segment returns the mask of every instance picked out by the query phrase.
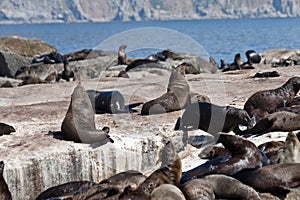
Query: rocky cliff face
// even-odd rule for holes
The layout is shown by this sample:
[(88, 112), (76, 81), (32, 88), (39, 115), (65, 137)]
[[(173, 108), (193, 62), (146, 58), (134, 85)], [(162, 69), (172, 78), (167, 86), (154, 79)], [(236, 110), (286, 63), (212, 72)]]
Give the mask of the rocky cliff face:
[(298, 17), (300, 14), (300, 2), (296, 0), (247, 0), (243, 1), (237, 0), (216, 0), (212, 1), (206, 0), (188, 0), (183, 2), (179, 0), (128, 0), (130, 1), (116, 0), (111, 1), (105, 0), (100, 1), (84, 0), (39, 0), (41, 1), (33, 0), (24, 1), (18, 0), (4, 0), (0, 2), (0, 23), (46, 23), (69, 22), (96, 22), (119, 21), (165, 20), (188, 19), (209, 19), (232, 18), (278, 17)]

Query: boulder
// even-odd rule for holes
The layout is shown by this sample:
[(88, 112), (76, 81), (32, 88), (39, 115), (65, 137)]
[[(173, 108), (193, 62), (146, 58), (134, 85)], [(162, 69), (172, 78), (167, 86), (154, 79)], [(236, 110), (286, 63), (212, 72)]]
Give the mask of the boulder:
[(282, 63), (289, 60), (294, 62), (296, 64), (300, 64), (300, 50), (295, 50), (277, 49), (273, 49), (271, 50), (265, 51), (261, 53), (260, 54), (262, 58), (261, 63), (267, 64), (271, 64)]
[(57, 52), (57, 49), (50, 45), (42, 41), (37, 39), (29, 38), (30, 39), (14, 36), (9, 37), (0, 38), (0, 76), (14, 77), (16, 72), (18, 68), (25, 65), (29, 65), (36, 56), (53, 52)]

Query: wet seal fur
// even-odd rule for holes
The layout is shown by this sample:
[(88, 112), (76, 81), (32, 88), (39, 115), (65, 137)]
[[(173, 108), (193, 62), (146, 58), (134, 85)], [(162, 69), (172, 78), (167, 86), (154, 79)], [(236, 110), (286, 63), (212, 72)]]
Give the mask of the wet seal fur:
[(214, 191), (212, 185), (207, 181), (203, 179), (194, 179), (189, 181), (188, 181), (181, 185), (180, 186), (180, 187), (184, 194), (187, 200), (205, 199), (209, 199), (210, 200), (215, 199)]
[(300, 77), (292, 77), (284, 84), (280, 87), (272, 90), (265, 90), (254, 93), (246, 102), (244, 106), (244, 110), (245, 110), (249, 113), (250, 117), (255, 116), (256, 120), (257, 121), (266, 114), (275, 112), (280, 108), (284, 107), (289, 104), (289, 102), (293, 101), (296, 94), (299, 92), (300, 88)]
[(246, 168), (255, 168), (262, 165), (262, 156), (259, 150), (254, 143), (241, 137), (233, 135), (225, 134), (220, 134), (219, 139), (218, 137), (217, 143), (222, 143), (225, 148), (230, 152), (231, 155), (218, 157), (207, 162), (195, 168), (183, 173), (181, 182), (185, 182), (191, 179), (198, 178), (202, 177), (209, 174), (219, 173), (223, 174), (232, 175)]
[(260, 119), (254, 127), (248, 130), (242, 131), (237, 134), (242, 135), (245, 137), (249, 137), (255, 135), (255, 136), (259, 136), (269, 132), (280, 131), (292, 131), (299, 130), (300, 128), (300, 122), (299, 124), (300, 118), (300, 114), (296, 114), (291, 112), (282, 111), (278, 111), (270, 114), (265, 115), (262, 119)]
[(177, 121), (175, 126), (175, 130), (189, 130), (200, 129), (209, 133), (214, 134), (221, 132), (226, 132), (235, 131), (238, 127), (238, 125), (244, 125), (248, 127), (252, 127), (253, 122), (246, 111), (241, 109), (230, 106), (220, 106), (205, 102), (199, 102), (191, 104), (187, 107), (182, 116), (182, 120), (180, 117)]
[(153, 100), (146, 102), (143, 106), (141, 112), (142, 115), (156, 114), (160, 114), (164, 113), (169, 112), (180, 110), (184, 108), (188, 105), (189, 105), (191, 101), (190, 92), (190, 88), (188, 83), (185, 77), (185, 67), (182, 67), (182, 65), (186, 65), (186, 63), (183, 63), (177, 67), (174, 71), (172, 71), (169, 81), (167, 92), (161, 96)]
[(7, 184), (3, 176), (4, 168), (4, 162), (2, 161), (0, 161), (0, 199), (3, 200), (12, 200), (11, 192), (10, 192)]
[(68, 110), (64, 119), (62, 123), (61, 129), (62, 133), (64, 139), (76, 142), (88, 143), (99, 142), (102, 144), (109, 142), (113, 142), (113, 141), (108, 134), (109, 128), (105, 127), (101, 130), (96, 130), (95, 123), (95, 117), (93, 108), (90, 100), (83, 86), (79, 83), (72, 93), (71, 100)]
[(4, 135), (8, 135), (12, 132), (15, 132), (16, 130), (15, 131), (14, 127), (4, 123), (0, 123), (0, 136)]

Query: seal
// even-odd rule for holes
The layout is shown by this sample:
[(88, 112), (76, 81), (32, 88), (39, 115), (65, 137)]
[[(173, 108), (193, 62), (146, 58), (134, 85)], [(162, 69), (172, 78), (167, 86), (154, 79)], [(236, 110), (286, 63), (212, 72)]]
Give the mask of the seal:
[(15, 131), (14, 127), (4, 123), (0, 123), (0, 136), (4, 135), (8, 135), (12, 132), (15, 132), (16, 130)]
[(60, 72), (59, 72), (56, 78), (57, 83), (60, 79), (63, 79), (67, 81), (68, 83), (72, 77), (74, 81), (75, 79), (76, 81), (75, 73), (70, 69), (69, 64), (69, 60), (65, 59), (63, 62), (64, 66), (63, 64), (64, 70)]
[(18, 85), (19, 86), (27, 85), (32, 84), (36, 84), (47, 83), (47, 81), (41, 79), (36, 72), (32, 69), (30, 69), (30, 71), (29, 75), (24, 78), (23, 82)]
[(133, 191), (131, 190), (126, 190), (120, 195), (119, 199), (149, 199), (153, 190), (163, 184), (169, 184), (178, 185), (180, 181), (182, 172), (182, 167), (180, 158), (178, 158), (167, 166), (159, 169), (155, 171), (142, 183), (140, 185), (137, 189)]
[(253, 76), (251, 77), (254, 78), (263, 78), (274, 77), (278, 77), (281, 75), (276, 71), (271, 71), (271, 72), (269, 71), (267, 72), (258, 72)]
[(163, 69), (164, 67), (164, 65), (156, 61), (145, 59), (137, 59), (129, 62), (128, 60), (128, 64), (125, 70), (125, 72), (127, 72), (134, 69), (151, 68), (156, 68)]
[(300, 163), (290, 163), (286, 164), (275, 164), (266, 166), (261, 168), (253, 169), (242, 171), (232, 176), (237, 179), (243, 183), (252, 187), (259, 192), (266, 192), (270, 193), (274, 195), (285, 195), (290, 192), (290, 187), (296, 187), (300, 185)]
[(68, 110), (64, 119), (62, 123), (61, 129), (62, 133), (64, 139), (69, 140), (76, 142), (88, 143), (99, 142), (103, 144), (110, 142), (114, 142), (113, 141), (108, 134), (109, 128), (105, 127), (101, 130), (96, 130), (95, 123), (95, 117), (93, 108), (90, 100), (83, 86), (79, 83), (75, 88), (72, 93), (71, 100)]
[[(242, 67), (243, 61), (242, 61), (240, 53), (239, 53), (237, 54), (236, 54), (234, 58), (234, 62), (229, 65), (228, 66), (228, 67), (223, 69), (222, 72), (225, 72), (234, 70), (238, 70), (242, 69)], [(226, 66), (221, 63), (221, 66), (222, 64), (224, 68)]]
[(258, 63), (262, 62), (261, 61), (261, 56), (258, 54), (253, 50), (248, 50), (248, 52), (247, 50), (245, 54), (247, 59), (247, 61), (246, 62), (242, 64), (242, 68), (245, 69), (254, 69), (253, 64)]
[(283, 149), (283, 150), (281, 153), (279, 163), (300, 163), (300, 143), (297, 137), (293, 132), (289, 132), (286, 139)]
[(300, 118), (300, 114), (296, 114), (291, 112), (282, 111), (278, 111), (270, 114), (265, 115), (262, 119), (259, 120), (253, 128), (243, 131), (242, 131), (237, 134), (242, 135), (245, 137), (256, 136), (260, 136), (264, 134), (269, 132), (280, 131), (292, 131), (299, 130), (300, 128), (300, 122), (299, 124)]
[(73, 182), (69, 182), (55, 186), (51, 187), (39, 194), (36, 200), (43, 200), (51, 198), (69, 196), (67, 195), (72, 195), (76, 193), (80, 193), (80, 191), (85, 191), (95, 185), (96, 183), (89, 181), (71, 181)]
[(282, 141), (269, 141), (271, 142), (267, 142), (260, 145), (258, 147), (266, 156), (270, 161), (271, 164), (275, 164), (278, 163), (279, 157), (279, 152), (284, 145), (284, 142)]
[(248, 127), (252, 127), (253, 123), (252, 119), (251, 119), (246, 111), (241, 109), (230, 106), (220, 106), (205, 102), (198, 102), (192, 104), (187, 107), (182, 116), (182, 121), (179, 117), (175, 126), (175, 130), (182, 130), (186, 131), (191, 130), (200, 129), (209, 133), (214, 134), (221, 132), (226, 132), (235, 131), (238, 127), (238, 125), (244, 125)]
[(195, 168), (183, 173), (182, 176), (181, 182), (185, 182), (192, 179), (196, 178), (200, 178), (206, 175), (216, 173), (220, 174), (232, 175), (246, 168), (254, 168), (262, 165), (263, 158), (259, 150), (254, 143), (241, 137), (233, 135), (225, 134), (220, 134), (219, 139), (218, 137), (217, 143), (221, 143), (230, 153), (228, 156), (218, 157), (207, 162)]
[(141, 112), (142, 115), (158, 114), (180, 110), (184, 108), (188, 105), (189, 105), (191, 101), (189, 84), (185, 78), (185, 67), (181, 65), (187, 65), (185, 64), (187, 63), (182, 63), (182, 64), (176, 67), (177, 68), (173, 71), (172, 71), (167, 89), (167, 92), (161, 96), (153, 100), (149, 101), (144, 104), (143, 104)]
[(125, 188), (130, 188), (130, 190), (136, 190), (139, 185), (143, 182), (145, 181), (146, 177), (141, 172), (133, 170), (129, 170), (127, 171), (121, 172), (103, 180), (98, 184), (93, 185), (89, 190), (82, 194), (74, 196), (74, 199), (109, 199), (110, 197), (114, 199), (118, 199), (119, 195), (123, 192)]
[(183, 200), (187, 199), (185, 197), (179, 188), (173, 185), (169, 184), (163, 184), (156, 188), (155, 188), (151, 194), (151, 200), (162, 200), (160, 199), (169, 200)]
[(230, 155), (230, 152), (226, 149), (224, 147), (216, 146), (209, 146), (205, 148), (204, 148), (198, 156), (202, 159), (212, 159), (217, 157), (222, 156)]
[(12, 198), (11, 193), (5, 180), (3, 176), (4, 168), (4, 162), (2, 161), (0, 161), (0, 199), (7, 200), (12, 200)]
[(214, 191), (211, 184), (208, 182), (202, 179), (195, 179), (188, 181), (181, 185), (180, 186), (181, 189), (185, 196), (187, 200), (189, 200), (194, 199), (192, 200), (201, 199), (215, 199)]
[(275, 89), (259, 91), (253, 94), (246, 102), (244, 106), (244, 110), (245, 110), (249, 113), (250, 117), (254, 116), (256, 120), (257, 121), (266, 114), (275, 112), (280, 108), (284, 107), (289, 104), (289, 102), (294, 100), (295, 95), (299, 92), (300, 86), (300, 77), (292, 77), (284, 84), (280, 87)]
[(118, 56), (118, 65), (127, 65), (127, 58), (125, 50), (127, 47), (126, 45), (121, 45), (120, 47), (119, 45)]
[(251, 187), (242, 183), (236, 179), (229, 176), (224, 175), (220, 174), (216, 174), (212, 175), (204, 176), (203, 180), (207, 181), (212, 187), (217, 200), (218, 199), (254, 199), (259, 200), (261, 199), (258, 193)]

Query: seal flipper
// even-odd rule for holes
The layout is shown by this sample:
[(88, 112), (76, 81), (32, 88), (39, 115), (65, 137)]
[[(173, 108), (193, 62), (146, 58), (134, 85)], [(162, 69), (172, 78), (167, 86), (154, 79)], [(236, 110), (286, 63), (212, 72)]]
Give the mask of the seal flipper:
[(174, 130), (179, 130), (182, 122), (181, 117), (178, 117), (178, 118), (175, 125)]

